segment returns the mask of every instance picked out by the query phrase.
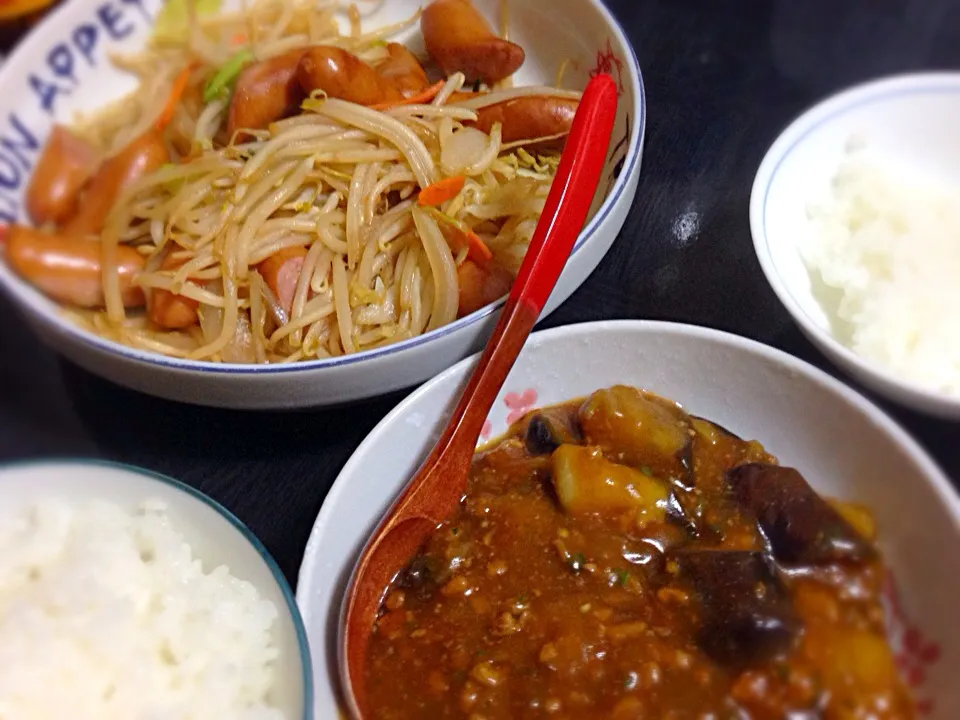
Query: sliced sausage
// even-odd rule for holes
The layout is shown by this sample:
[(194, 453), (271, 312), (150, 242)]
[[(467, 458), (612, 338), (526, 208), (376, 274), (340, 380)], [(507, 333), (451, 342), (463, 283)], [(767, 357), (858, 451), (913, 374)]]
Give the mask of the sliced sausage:
[(76, 212), (81, 191), (96, 169), (98, 154), (95, 148), (63, 126), (55, 125), (34, 170), (25, 194), (25, 206), (28, 214), (35, 224), (62, 223)]
[[(148, 318), (158, 327), (168, 330), (179, 330), (194, 326), (199, 322), (197, 311), (199, 303), (195, 300), (162, 288), (155, 288), (149, 293), (148, 304)], [(176, 269), (182, 265), (184, 261), (175, 259), (169, 254), (161, 265), (161, 270)]]
[(258, 264), (257, 268), (266, 283), (288, 315), (291, 311), (294, 297), (307, 252), (303, 246), (283, 249)]
[(117, 199), (125, 188), (171, 160), (160, 130), (151, 129), (131, 142), (126, 148), (104, 162), (94, 176), (82, 197), (78, 211), (62, 228), (63, 234), (81, 236), (99, 234), (103, 229), (107, 218)]
[(398, 43), (389, 43), (387, 47), (388, 57), (376, 66), (377, 73), (397, 88), (404, 97), (411, 97), (425, 89), (429, 84), (428, 77), (416, 56), (403, 45)]
[(465, 260), (457, 269), (459, 288), (459, 297), (458, 316), (463, 317), (472, 313), (490, 303), (494, 302), (510, 292), (514, 279), (512, 274), (504, 268), (492, 263), (486, 267), (482, 267), (478, 264), (470, 260)]
[(525, 54), (520, 46), (496, 36), (486, 21), (469, 0), (434, 0), (425, 8), (421, 17), (421, 29), (429, 55), (445, 74), (450, 75), (456, 72), (463, 72), (468, 82), (472, 83), (478, 80), (492, 84), (512, 75), (524, 62)]
[[(99, 241), (46, 233), (20, 225), (13, 225), (8, 230), (5, 243), (7, 261), (16, 272), (51, 298), (59, 302), (85, 308), (103, 307), (101, 243)], [(144, 259), (133, 247), (120, 245), (117, 250), (121, 296), (125, 307), (138, 307), (144, 304), (143, 290), (135, 282), (136, 274), (143, 269)]]
[(182, 296), (161, 288), (154, 288), (151, 293), (149, 305), (148, 316), (151, 322), (158, 327), (167, 330), (181, 330), (197, 325), (199, 321), (197, 311), (199, 303), (194, 299)]
[(578, 106), (578, 100), (548, 96), (523, 96), (481, 108), (477, 110), (478, 120), (472, 125), (488, 134), (496, 122), (502, 124), (502, 140), (504, 144), (560, 137), (559, 139), (534, 144), (546, 146), (563, 146), (565, 137), (570, 131)]
[(305, 51), (299, 48), (247, 66), (238, 77), (231, 100), (227, 122), (227, 134), (232, 138), (237, 130), (244, 129), (258, 130), (267, 128), (271, 123), (295, 113), (306, 96), (297, 78), (297, 69)]
[(322, 90), (330, 97), (340, 99), (362, 105), (371, 105), (401, 101), (403, 97), (400, 90), (368, 64), (348, 51), (332, 46), (316, 46), (305, 51), (298, 64), (297, 75), (302, 92), (308, 94), (316, 90)]

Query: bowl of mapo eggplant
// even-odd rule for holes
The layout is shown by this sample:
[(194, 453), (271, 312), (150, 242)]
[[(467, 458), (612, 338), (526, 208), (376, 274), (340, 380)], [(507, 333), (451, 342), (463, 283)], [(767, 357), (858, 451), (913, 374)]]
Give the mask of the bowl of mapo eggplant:
[(612, 75), (620, 93), (612, 146), (589, 219), (547, 308), (549, 313), (582, 283), (613, 243), (636, 193), (646, 112), (640, 72), (628, 41), (610, 13), (596, 0), (391, 0), (384, 2), (150, 0), (99, 7), (73, 0), (52, 13), (5, 63), (0, 78), (0, 222), (3, 226), (0, 283), (45, 341), (79, 364), (118, 383), (171, 399), (226, 407), (273, 408), (334, 404), (382, 394), (424, 381), (476, 349), (488, 332), (525, 252), (548, 191), (584, 85), (597, 72)]
[[(461, 505), (386, 589), (366, 657), (364, 717), (604, 718), (955, 718), (960, 710), (960, 690), (952, 678), (960, 660), (960, 635), (953, 600), (960, 588), (960, 501), (949, 481), (917, 444), (875, 405), (820, 371), (775, 349), (717, 331), (667, 323), (616, 321), (571, 326), (533, 334), (493, 408)], [(340, 674), (335, 658), (341, 597), (355, 559), (380, 516), (431, 447), (473, 362), (467, 359), (415, 392), (376, 428), (348, 462), (322, 508), (301, 569), (297, 596), (314, 650), (318, 709), (332, 712), (339, 702)]]

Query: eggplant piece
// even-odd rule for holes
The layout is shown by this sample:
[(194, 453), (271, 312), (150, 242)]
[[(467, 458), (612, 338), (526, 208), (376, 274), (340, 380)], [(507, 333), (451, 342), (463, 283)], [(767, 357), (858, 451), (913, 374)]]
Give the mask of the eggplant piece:
[(722, 440), (727, 442), (740, 443), (746, 442), (743, 438), (727, 429), (724, 426), (696, 415), (690, 415), (690, 425), (696, 432), (701, 437), (712, 445), (715, 445)]
[(701, 648), (716, 661), (729, 667), (742, 668), (766, 662), (787, 652), (792, 646), (802, 625), (787, 591), (766, 555), (760, 552), (713, 550), (682, 550), (668, 554), (668, 567), (673, 566), (680, 580), (690, 586), (702, 602), (701, 623), (696, 639)]
[(649, 469), (652, 474), (685, 485), (690, 473), (690, 452), (693, 433), (688, 417), (679, 407), (643, 393), (635, 388), (626, 386), (616, 386), (593, 393), (579, 410), (580, 425), (586, 442), (601, 448), (606, 455), (632, 467)]
[(741, 442), (745, 442), (742, 438), (726, 428), (718, 424), (698, 416), (691, 416), (691, 424), (695, 431), (706, 439), (715, 442), (718, 437), (722, 437)]
[(578, 445), (581, 441), (581, 435), (576, 416), (576, 410), (565, 406), (542, 409), (528, 416), (524, 433), (525, 445), (529, 453), (535, 455), (549, 455), (561, 445), (566, 444)]
[(532, 455), (528, 452), (522, 438), (510, 437), (475, 454), (472, 463), (473, 471), (479, 473), (486, 471), (491, 471), (500, 477), (499, 485), (510, 486), (515, 486), (518, 478), (544, 477), (550, 465), (548, 456)]
[(760, 463), (750, 463), (733, 468), (727, 472), (727, 479), (736, 500), (749, 512), (754, 515), (777, 560), (785, 564), (818, 565), (834, 563), (862, 563), (876, 558), (876, 550), (831, 505), (814, 491), (796, 469)]
[(559, 501), (564, 511), (571, 515), (588, 514), (598, 514), (610, 517), (619, 517), (628, 512), (636, 512), (636, 524), (641, 527), (651, 522), (663, 522), (668, 507), (670, 493), (668, 488), (653, 478), (628, 466), (616, 464), (606, 459), (598, 448), (564, 444), (560, 446), (551, 457), (553, 483)]
[(393, 583), (394, 588), (405, 590), (418, 599), (425, 600), (433, 596), (445, 580), (437, 560), (424, 554), (420, 553), (398, 574)]

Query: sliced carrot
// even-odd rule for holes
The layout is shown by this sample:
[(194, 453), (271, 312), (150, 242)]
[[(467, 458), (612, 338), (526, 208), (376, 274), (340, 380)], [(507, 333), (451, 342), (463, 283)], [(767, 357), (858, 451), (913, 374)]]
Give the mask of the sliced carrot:
[(491, 250), (475, 232), (460, 221), (444, 213), (433, 207), (427, 206), (426, 210), (438, 221), (450, 229), (454, 239), (461, 247), (465, 245), (468, 250), (468, 258), (484, 266), (494, 257)]
[(465, 176), (456, 176), (443, 179), (430, 185), (420, 191), (418, 198), (418, 205), (422, 207), (427, 206), (438, 206), (454, 198), (460, 193), (464, 186), (466, 180)]
[(400, 106), (415, 104), (423, 104), (432, 101), (442, 89), (447, 81), (442, 80), (426, 88), (421, 92), (417, 94), (399, 101), (369, 105), (370, 109), (379, 110), (385, 110)]
[(171, 91), (163, 110), (158, 117), (156, 121), (156, 128), (160, 130), (164, 129), (170, 122), (185, 90), (194, 67), (193, 62), (184, 68), (177, 76), (174, 80)]
[(480, 237), (472, 230), (459, 224), (450, 226), (456, 240), (461, 246), (465, 245), (468, 251), (467, 256), (469, 259), (481, 265), (486, 265), (493, 257), (493, 253)]
[(468, 246), (468, 258), (482, 264), (489, 262), (493, 258), (493, 254), (490, 249), (476, 233), (471, 230), (465, 230), (465, 235)]
[(247, 41), (247, 35), (241, 32), (236, 34), (231, 38), (230, 43), (233, 46), (239, 46), (245, 44)]

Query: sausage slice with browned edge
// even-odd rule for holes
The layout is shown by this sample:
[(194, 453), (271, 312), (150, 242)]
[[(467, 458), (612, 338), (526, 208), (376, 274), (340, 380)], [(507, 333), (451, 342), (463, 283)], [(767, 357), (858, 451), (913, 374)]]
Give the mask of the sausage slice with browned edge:
[(478, 118), (473, 126), (488, 134), (496, 122), (502, 125), (502, 143), (509, 144), (529, 140), (531, 145), (546, 148), (562, 147), (565, 142), (565, 137), (569, 134), (578, 105), (578, 100), (558, 97), (537, 95), (533, 96), (523, 96), (478, 109)]
[(124, 189), (168, 162), (170, 158), (161, 130), (151, 129), (132, 141), (128, 146), (103, 163), (82, 195), (78, 211), (60, 230), (66, 235), (84, 236), (98, 234), (103, 230), (107, 217)]
[(513, 274), (506, 269), (493, 262), (483, 266), (470, 260), (465, 260), (457, 269), (459, 292), (458, 317), (463, 317), (472, 313), (488, 304), (496, 301), (509, 292), (514, 280)]
[[(197, 309), (199, 304), (195, 299), (184, 296), (162, 288), (153, 288), (147, 297), (148, 317), (156, 326), (168, 330), (181, 330), (198, 324), (199, 320)], [(178, 260), (170, 253), (160, 267), (161, 271), (179, 268), (183, 264), (183, 260)]]
[(395, 86), (404, 97), (411, 97), (425, 89), (430, 84), (427, 75), (416, 56), (402, 44), (396, 43), (389, 43), (386, 49), (389, 57), (376, 66), (377, 73)]
[(238, 76), (231, 100), (227, 122), (227, 133), (232, 138), (237, 130), (245, 129), (252, 130), (265, 129), (272, 123), (296, 112), (306, 95), (298, 82), (297, 70), (304, 52), (303, 48), (298, 48), (248, 66)]
[(520, 46), (496, 36), (486, 21), (469, 0), (434, 0), (424, 9), (421, 19), (421, 29), (428, 54), (447, 76), (461, 71), (469, 84), (479, 80), (492, 84), (512, 75), (524, 63), (525, 53)]
[(332, 46), (317, 46), (306, 50), (300, 60), (297, 71), (297, 75), (302, 90), (308, 94), (316, 90), (322, 90), (330, 97), (366, 106), (399, 101), (403, 99), (400, 90), (368, 64), (348, 51)]
[[(101, 243), (97, 240), (69, 237), (58, 234), (51, 234), (20, 225), (13, 225), (8, 228), (4, 245), (7, 262), (20, 275), (52, 299), (62, 303), (85, 308), (103, 307)], [(135, 282), (136, 274), (143, 269), (144, 259), (132, 246), (120, 245), (117, 249), (118, 274), (122, 300), (125, 307), (138, 307), (144, 304), (144, 292)]]
[(365, 105), (371, 105), (402, 100), (403, 96), (398, 88), (361, 59), (345, 50), (332, 46), (316, 46), (308, 48), (298, 48), (247, 67), (238, 78), (229, 109), (227, 125), (228, 135), (232, 138), (236, 131), (265, 129), (274, 122), (297, 113), (304, 99), (314, 90), (322, 90), (330, 97)]
[(38, 161), (26, 190), (24, 202), (28, 215), (37, 226), (48, 223), (61, 224), (76, 212), (81, 191), (96, 169), (99, 154), (95, 148), (62, 125), (56, 124), (52, 129), (48, 140)]

